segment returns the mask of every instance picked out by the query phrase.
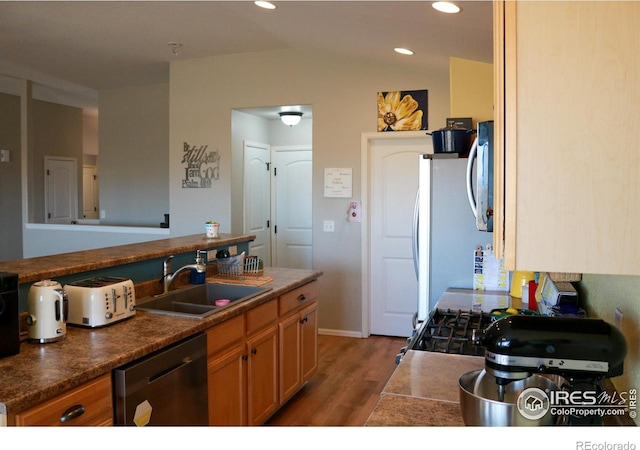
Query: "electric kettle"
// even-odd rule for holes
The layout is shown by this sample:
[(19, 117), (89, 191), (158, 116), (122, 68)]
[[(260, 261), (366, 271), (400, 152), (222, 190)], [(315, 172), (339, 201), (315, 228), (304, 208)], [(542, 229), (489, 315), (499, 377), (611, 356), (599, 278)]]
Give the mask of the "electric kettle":
[(28, 332), (28, 338), (30, 342), (41, 343), (57, 342), (66, 338), (66, 324), (68, 313), (68, 298), (66, 293), (58, 282), (50, 280), (43, 280), (33, 284), (30, 288), (28, 298), (28, 307), (29, 315), (27, 316)]

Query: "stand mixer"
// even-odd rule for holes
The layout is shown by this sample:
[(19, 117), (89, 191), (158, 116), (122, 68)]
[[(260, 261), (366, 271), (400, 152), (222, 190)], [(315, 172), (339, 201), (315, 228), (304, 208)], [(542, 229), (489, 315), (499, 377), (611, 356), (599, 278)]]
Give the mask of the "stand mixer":
[[(569, 318), (515, 315), (498, 320), (474, 336), (474, 343), (485, 347), (485, 371), (495, 377), (498, 391), (498, 398), (503, 398), (505, 386), (514, 381), (524, 379), (536, 374), (552, 374), (562, 376), (567, 382), (567, 386), (571, 399), (594, 398), (604, 391), (602, 384), (603, 379), (623, 374), (623, 365), (627, 350), (626, 340), (619, 329), (600, 319)], [(568, 425), (602, 425), (602, 417), (597, 415), (585, 415), (571, 414), (568, 418)]]

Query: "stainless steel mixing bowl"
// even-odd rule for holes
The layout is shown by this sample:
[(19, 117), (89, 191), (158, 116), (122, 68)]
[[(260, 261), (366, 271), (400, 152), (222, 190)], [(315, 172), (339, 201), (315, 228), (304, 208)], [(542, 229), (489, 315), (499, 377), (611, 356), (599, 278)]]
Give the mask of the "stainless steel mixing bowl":
[(535, 374), (525, 379), (513, 381), (505, 386), (504, 401), (498, 400), (498, 390), (495, 377), (484, 370), (477, 370), (466, 373), (459, 378), (460, 405), (464, 423), (468, 426), (547, 426), (559, 424), (561, 418), (553, 415), (548, 411), (543, 417), (533, 420), (526, 417), (519, 412), (517, 405), (517, 400), (519, 396), (525, 389), (534, 387), (546, 392), (560, 390), (562, 382), (562, 377), (549, 377)]

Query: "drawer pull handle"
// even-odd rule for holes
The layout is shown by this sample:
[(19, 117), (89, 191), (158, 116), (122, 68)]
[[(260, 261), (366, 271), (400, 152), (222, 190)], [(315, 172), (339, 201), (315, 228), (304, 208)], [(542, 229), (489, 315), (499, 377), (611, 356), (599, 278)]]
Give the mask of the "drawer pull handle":
[(61, 416), (59, 421), (63, 423), (68, 422), (79, 417), (85, 413), (85, 409), (83, 405), (78, 405), (70, 406)]
[(306, 300), (306, 298), (304, 294), (302, 294), (298, 297), (298, 301), (302, 302), (302, 301)]

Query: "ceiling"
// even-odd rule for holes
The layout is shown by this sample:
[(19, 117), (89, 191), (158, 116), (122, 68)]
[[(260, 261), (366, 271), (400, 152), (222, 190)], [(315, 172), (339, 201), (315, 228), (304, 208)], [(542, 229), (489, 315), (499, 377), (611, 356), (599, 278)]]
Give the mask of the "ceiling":
[[(102, 89), (168, 83), (170, 61), (242, 53), (294, 49), (321, 52), (380, 63), (405, 65), (409, 67), (448, 71), (450, 56), (492, 63), (492, 1), (471, 1), (455, 2), (463, 8), (461, 14), (447, 15), (432, 9), (430, 1), (272, 1), (278, 7), (274, 10), (259, 9), (251, 0), (233, 1), (0, 1), (0, 91), (9, 92), (20, 88), (16, 78), (35, 81), (34, 95), (52, 101), (58, 95), (67, 97), (73, 106), (90, 107), (97, 104), (97, 92)], [(393, 47), (407, 47), (416, 53), (411, 56), (398, 55)], [(169, 42), (179, 43), (175, 55)]]

